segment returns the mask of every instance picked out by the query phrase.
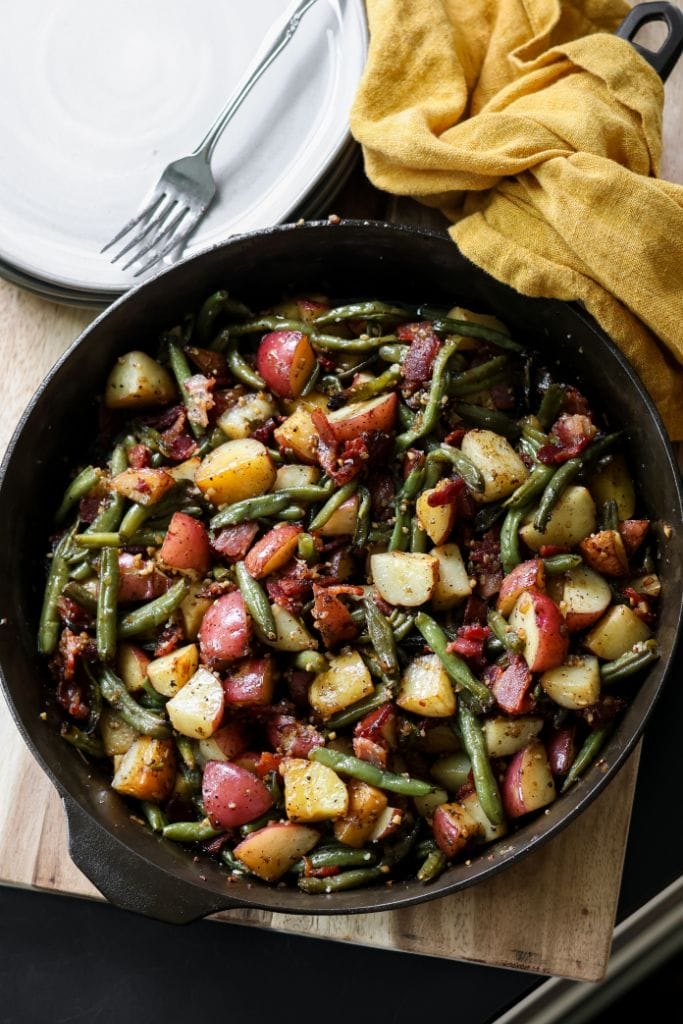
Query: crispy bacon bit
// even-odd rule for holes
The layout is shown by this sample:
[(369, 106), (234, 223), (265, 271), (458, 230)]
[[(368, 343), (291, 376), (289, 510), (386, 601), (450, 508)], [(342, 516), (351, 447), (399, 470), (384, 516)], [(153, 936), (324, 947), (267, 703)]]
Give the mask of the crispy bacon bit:
[(358, 628), (346, 606), (335, 592), (341, 588), (333, 588), (315, 584), (313, 588), (314, 602), (313, 615), (316, 627), (319, 631), (325, 647), (331, 649), (356, 638), (358, 632)]
[(273, 772), (277, 772), (284, 755), (274, 753), (269, 751), (262, 751), (253, 766), (252, 770), (259, 778), (263, 778)]
[(216, 383), (215, 379), (200, 373), (191, 376), (183, 380), (183, 385), (188, 401), (188, 418), (192, 424), (201, 429), (205, 429), (209, 422), (208, 412), (213, 408), (214, 400), (212, 393)]
[(483, 657), (485, 641), (491, 636), (491, 629), (486, 625), (470, 624), (458, 627), (455, 638), (447, 646), (447, 650), (466, 658), (479, 659)]
[(158, 442), (160, 453), (173, 462), (181, 462), (193, 455), (197, 450), (197, 444), (185, 428), (187, 420), (187, 413), (185, 407), (175, 406), (172, 411), (174, 416), (167, 424), (159, 435)]
[(389, 749), (394, 749), (397, 744), (397, 715), (395, 706), (390, 702), (386, 702), (367, 714), (357, 722), (354, 728), (354, 736), (361, 737), (366, 737)]
[(185, 638), (183, 629), (180, 623), (172, 623), (164, 629), (158, 638), (154, 650), (154, 657), (159, 658), (171, 653), (178, 648)]
[(57, 683), (56, 690), (57, 700), (72, 718), (79, 720), (87, 719), (90, 714), (88, 699), (89, 682), (82, 668), (83, 660), (93, 661), (97, 656), (95, 642), (85, 633), (76, 633), (66, 627), (61, 634), (57, 651), (49, 665), (50, 670)]
[(510, 654), (508, 667), (502, 670), (499, 666), (491, 687), (492, 691), (501, 709), (512, 715), (527, 713), (534, 709), (535, 703), (529, 691), (533, 681), (532, 674), (526, 662), (520, 655)]
[(539, 549), (539, 554), (541, 558), (547, 558), (552, 557), (555, 555), (568, 553), (571, 549), (569, 547), (560, 545), (542, 545)]
[(585, 397), (573, 386), (566, 386), (563, 411), (569, 414), (578, 414), (592, 417), (591, 409)]
[(537, 455), (539, 461), (547, 465), (556, 465), (567, 461), (584, 450), (596, 434), (597, 429), (588, 416), (581, 414), (569, 414), (565, 413), (556, 421), (549, 435), (558, 442), (544, 445), (540, 448)]
[(427, 502), (430, 507), (435, 507), (454, 503), (465, 486), (464, 481), (460, 476), (453, 476), (441, 482), (438, 489), (433, 490), (428, 497)]
[(306, 758), (311, 750), (324, 745), (325, 737), (312, 725), (298, 721), (293, 715), (283, 714), (276, 714), (267, 722), (267, 733), (269, 742), (276, 752), (284, 756)]
[(477, 594), (487, 600), (499, 591), (503, 578), (503, 572), (500, 560), (500, 544), (497, 532), (490, 530), (485, 533), (481, 539), (472, 541), (469, 554), (469, 570), (477, 579)]
[(92, 523), (96, 518), (99, 513), (102, 506), (102, 497), (85, 497), (79, 501), (79, 519), (86, 524)]
[(150, 466), (152, 453), (148, 446), (141, 443), (132, 446), (128, 452), (128, 463), (131, 469), (142, 469)]
[(259, 524), (255, 521), (249, 521), (220, 529), (211, 539), (211, 547), (214, 552), (225, 560), (231, 562), (243, 560), (251, 546), (259, 530)]
[(273, 433), (278, 425), (278, 421), (272, 416), (255, 429), (250, 435), (250, 437), (259, 441), (267, 446), (272, 446), (274, 442)]
[(225, 355), (221, 352), (189, 345), (184, 351), (197, 368), (200, 374), (210, 378), (214, 378), (218, 384), (223, 385), (231, 380), (231, 376)]
[(609, 695), (599, 699), (596, 703), (586, 708), (576, 709), (576, 714), (585, 720), (586, 723), (593, 729), (599, 729), (610, 722), (626, 707), (626, 700), (615, 696)]
[(441, 341), (434, 331), (430, 322), (423, 322), (399, 326), (397, 333), (398, 340), (410, 342), (410, 346), (401, 365), (401, 370), (406, 383), (413, 385), (418, 385), (428, 381), (431, 377), (433, 363), (441, 347)]
[(475, 594), (470, 596), (466, 602), (463, 617), (463, 624), (467, 624), (478, 623), (485, 626), (487, 620), (487, 611), (488, 609), (486, 601), (482, 598)]
[(468, 428), (461, 427), (455, 429), (445, 436), (443, 443), (453, 447), (460, 447), (462, 440), (468, 431)]
[(352, 742), (353, 752), (356, 757), (375, 766), (383, 769), (387, 767), (388, 761), (388, 750), (386, 746), (374, 740), (367, 736), (354, 736)]
[(70, 598), (60, 594), (55, 608), (62, 622), (71, 629), (77, 632), (81, 632), (87, 629), (92, 625), (93, 619), (92, 615), (78, 603)]

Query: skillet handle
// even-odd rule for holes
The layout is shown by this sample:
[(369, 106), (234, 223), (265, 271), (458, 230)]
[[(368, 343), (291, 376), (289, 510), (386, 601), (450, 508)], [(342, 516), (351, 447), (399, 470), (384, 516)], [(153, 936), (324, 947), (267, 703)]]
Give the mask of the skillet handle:
[[(675, 66), (683, 50), (683, 11), (669, 2), (655, 2), (643, 3), (634, 7), (625, 17), (615, 34), (631, 43), (636, 50), (658, 73), (664, 82)], [(660, 22), (666, 25), (668, 33), (666, 38), (658, 50), (654, 51), (633, 40), (643, 26), (653, 22)]]
[(186, 924), (218, 911), (239, 908), (244, 904), (211, 892), (198, 885), (167, 876), (100, 826), (74, 800), (63, 796), (63, 802), (68, 820), (69, 852), (74, 863), (110, 903), (120, 909), (140, 914), (169, 924)]

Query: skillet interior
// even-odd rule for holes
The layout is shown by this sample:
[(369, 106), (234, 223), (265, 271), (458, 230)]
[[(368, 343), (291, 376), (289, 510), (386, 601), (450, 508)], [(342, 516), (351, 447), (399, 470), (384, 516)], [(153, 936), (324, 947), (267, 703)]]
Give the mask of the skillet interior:
[[(64, 355), (35, 395), (9, 447), (0, 476), (0, 517), (6, 533), (0, 554), (0, 665), (9, 706), (27, 743), (64, 798), (69, 821), (71, 854), (79, 867), (113, 904), (176, 923), (237, 905), (290, 913), (337, 914), (377, 911), (423, 902), (475, 883), (523, 857), (565, 827), (610, 781), (638, 740), (664, 682), (672, 658), (681, 620), (681, 488), (675, 461), (659, 417), (634, 372), (592, 320), (573, 304), (523, 298), (468, 263), (446, 236), (372, 222), (323, 223), (275, 228), (237, 238), (177, 265), (115, 302)], [(593, 769), (541, 817), (487, 848), (484, 856), (451, 867), (430, 887), (408, 882), (318, 897), (245, 880), (228, 884), (221, 866), (203, 863), (200, 870), (185, 851), (132, 823), (123, 801), (57, 734), (58, 713), (49, 694), (45, 669), (33, 648), (43, 582), (43, 553), (56, 497), (62, 493), (70, 470), (96, 429), (96, 401), (115, 356), (131, 348), (154, 347), (157, 335), (219, 287), (258, 307), (300, 290), (322, 291), (339, 298), (378, 298), (452, 305), (458, 302), (497, 313), (524, 343), (543, 351), (546, 365), (584, 390), (596, 409), (606, 413), (611, 427), (625, 428), (625, 442), (647, 511), (657, 522), (660, 536), (666, 523), (673, 532), (660, 546), (664, 596), (658, 633), (663, 655), (644, 679), (603, 755), (603, 768)]]

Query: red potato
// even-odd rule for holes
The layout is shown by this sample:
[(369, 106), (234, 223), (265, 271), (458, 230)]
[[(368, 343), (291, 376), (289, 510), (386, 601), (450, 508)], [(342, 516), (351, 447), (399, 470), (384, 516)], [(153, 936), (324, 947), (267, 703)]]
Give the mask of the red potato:
[(254, 820), (267, 812), (273, 806), (273, 798), (263, 782), (254, 774), (246, 769), (228, 761), (208, 761), (204, 767), (202, 782), (202, 797), (205, 809), (211, 823), (215, 828), (234, 828)]
[(125, 603), (139, 601), (148, 601), (158, 597), (169, 589), (173, 581), (157, 568), (153, 560), (144, 558), (139, 554), (134, 554), (123, 552), (118, 556), (119, 574), (118, 603)]
[(261, 579), (282, 568), (292, 557), (296, 550), (299, 536), (304, 528), (300, 525), (286, 523), (275, 527), (262, 537), (249, 551), (245, 559), (245, 566), (247, 570), (254, 579)]
[(432, 822), (432, 828), (435, 840), (439, 848), (449, 859), (455, 857), (467, 846), (478, 839), (483, 838), (483, 830), (481, 824), (475, 821), (463, 805), (457, 802), (440, 804), (435, 810)]
[(130, 643), (123, 642), (118, 645), (116, 657), (116, 666), (117, 672), (129, 692), (135, 692), (142, 689), (147, 677), (147, 669), (152, 659), (142, 648)]
[(650, 521), (646, 519), (635, 520), (633, 519), (627, 519), (619, 522), (619, 530), (628, 559), (633, 555), (643, 541), (650, 527)]
[(509, 818), (520, 817), (532, 811), (537, 810), (553, 802), (557, 796), (553, 776), (544, 745), (539, 741), (534, 741), (513, 756), (508, 765), (501, 789), (501, 793), (505, 812)]
[(193, 570), (202, 575), (207, 573), (211, 565), (211, 550), (208, 532), (202, 522), (194, 517), (182, 512), (174, 512), (170, 522), (160, 550), (160, 557), (163, 563), (173, 568), (181, 570)]
[(272, 658), (267, 656), (262, 658), (250, 658), (239, 664), (223, 682), (223, 688), (227, 705), (238, 707), (263, 706), (269, 704), (272, 700), (275, 682), (275, 670)]
[(320, 838), (319, 831), (306, 825), (287, 822), (274, 822), (266, 827), (251, 833), (235, 847), (234, 852), (237, 858), (258, 877), (267, 882), (275, 882), (285, 874), (296, 862), (316, 845)]
[(510, 614), (521, 593), (532, 589), (543, 592), (545, 591), (545, 570), (543, 561), (538, 557), (521, 563), (513, 568), (504, 578), (497, 597), (497, 610), (506, 617)]
[(198, 635), (200, 648), (201, 660), (212, 666), (220, 666), (248, 655), (252, 633), (252, 621), (246, 609), (241, 593), (237, 590), (219, 597), (204, 614)]
[(395, 422), (398, 404), (398, 398), (394, 391), (370, 400), (353, 403), (327, 414), (327, 418), (338, 441), (346, 441), (354, 439), (363, 433), (374, 431), (391, 431)]
[(584, 564), (566, 573), (563, 581), (561, 599), (561, 608), (563, 612), (567, 629), (572, 632), (586, 628), (594, 624), (608, 608), (612, 600), (612, 593), (608, 583), (601, 575)]
[(569, 644), (569, 638), (562, 614), (553, 600), (546, 594), (533, 590), (522, 592), (516, 602), (509, 619), (510, 624), (524, 640), (523, 656), (531, 672), (538, 672), (557, 667), (563, 663), (567, 655)]
[(573, 724), (568, 726), (562, 726), (551, 733), (546, 742), (546, 750), (551, 770), (554, 775), (565, 775), (569, 770), (576, 757), (578, 750), (576, 739), (576, 728)]
[(289, 330), (269, 332), (261, 340), (256, 358), (257, 368), (269, 389), (277, 396), (283, 398), (295, 398), (300, 395), (314, 368), (316, 361), (316, 357), (307, 335), (299, 331)]

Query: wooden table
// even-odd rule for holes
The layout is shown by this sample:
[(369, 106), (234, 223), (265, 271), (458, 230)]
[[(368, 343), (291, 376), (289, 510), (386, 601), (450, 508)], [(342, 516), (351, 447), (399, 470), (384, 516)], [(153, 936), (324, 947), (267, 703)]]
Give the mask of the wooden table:
[[(391, 912), (347, 917), (286, 916), (254, 911), (233, 911), (216, 915), (218, 921), (517, 969), (541, 974), (591, 981), (602, 979), (608, 964), (639, 756), (637, 749), (607, 789), (576, 822), (531, 856), (489, 880), (459, 893), (416, 907)], [(69, 859), (64, 814), (59, 798), (25, 746), (0, 697), (0, 883), (97, 899), (102, 897)], [(95, 313), (52, 303), (0, 280), (0, 353), (11, 374), (3, 374), (0, 398), (0, 451), (4, 451), (15, 425), (30, 396), (54, 361), (92, 319)], [(434, 224), (434, 214), (406, 201), (388, 199), (370, 188), (359, 170), (329, 213)], [(673, 72), (666, 89), (664, 178), (683, 183), (683, 151), (678, 143), (683, 105), (683, 67)], [(33, 812), (29, 819), (22, 810), (29, 795)], [(572, 887), (557, 884), (561, 878), (572, 878)]]

